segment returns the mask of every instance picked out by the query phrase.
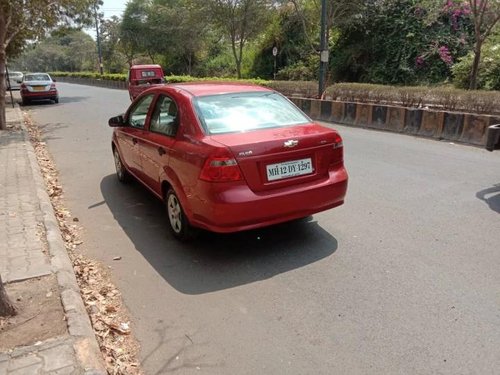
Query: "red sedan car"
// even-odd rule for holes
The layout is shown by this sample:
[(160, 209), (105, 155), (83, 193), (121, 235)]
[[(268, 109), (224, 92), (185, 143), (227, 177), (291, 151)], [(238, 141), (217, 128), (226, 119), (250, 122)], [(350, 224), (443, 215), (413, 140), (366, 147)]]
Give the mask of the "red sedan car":
[(279, 93), (259, 86), (238, 84), (205, 84), (175, 84), (152, 88), (142, 93), (131, 105), (125, 114), (111, 118), (108, 124), (113, 127), (112, 147), (118, 179), (124, 183), (132, 175), (165, 203), (173, 236), (182, 239), (190, 237), (193, 228), (202, 228), (213, 232), (226, 233), (258, 228), (305, 217), (343, 204), (347, 188), (348, 175), (344, 167), (342, 138), (336, 131), (313, 122), (291, 102)]

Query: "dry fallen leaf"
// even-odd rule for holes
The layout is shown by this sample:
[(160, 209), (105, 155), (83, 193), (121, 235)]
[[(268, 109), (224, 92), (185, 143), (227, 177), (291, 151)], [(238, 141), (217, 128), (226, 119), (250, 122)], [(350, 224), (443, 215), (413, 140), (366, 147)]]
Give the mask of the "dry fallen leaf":
[[(143, 375), (137, 361), (138, 345), (132, 336), (126, 312), (123, 306), (119, 292), (110, 281), (107, 268), (98, 263), (85, 258), (80, 254), (75, 254), (76, 247), (84, 242), (80, 238), (81, 227), (72, 223), (79, 223), (79, 219), (75, 217), (70, 219), (72, 215), (63, 202), (64, 194), (62, 187), (59, 183), (58, 173), (47, 150), (45, 143), (41, 141), (42, 137), (39, 129), (25, 112), (25, 121), (40, 167), (54, 210), (65, 245), (73, 265), (83, 300), (89, 314), (106, 366), (109, 375)], [(71, 220), (72, 224), (68, 224), (67, 220)], [(113, 322), (128, 322), (118, 324)]]

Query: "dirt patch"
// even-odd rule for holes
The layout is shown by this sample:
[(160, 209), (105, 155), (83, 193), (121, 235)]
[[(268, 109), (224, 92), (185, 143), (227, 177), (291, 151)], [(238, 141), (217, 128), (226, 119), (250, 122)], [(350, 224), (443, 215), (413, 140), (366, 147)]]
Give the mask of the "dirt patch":
[(6, 285), (6, 291), (17, 310), (18, 314), (15, 316), (7, 318), (0, 318), (0, 351), (5, 351), (15, 347), (35, 344), (36, 342), (63, 335), (67, 333), (67, 326), (56, 279), (54, 275), (13, 283)]

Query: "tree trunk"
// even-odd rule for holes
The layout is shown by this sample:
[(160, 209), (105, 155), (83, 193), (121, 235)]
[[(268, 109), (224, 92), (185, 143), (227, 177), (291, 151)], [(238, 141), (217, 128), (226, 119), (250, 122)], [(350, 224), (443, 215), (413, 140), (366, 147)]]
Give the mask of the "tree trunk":
[(16, 311), (14, 306), (11, 302), (6, 292), (0, 274), (0, 316), (2, 317), (11, 316), (16, 314)]
[(476, 90), (477, 88), (477, 78), (479, 70), (480, 59), (481, 55), (481, 43), (478, 41), (476, 44), (474, 52), (474, 59), (471, 72), (470, 74), (469, 89), (472, 90)]
[(6, 106), (6, 102), (5, 98), (6, 90), (5, 80), (6, 54), (4, 47), (0, 45), (0, 130), (6, 130), (6, 116), (5, 112)]

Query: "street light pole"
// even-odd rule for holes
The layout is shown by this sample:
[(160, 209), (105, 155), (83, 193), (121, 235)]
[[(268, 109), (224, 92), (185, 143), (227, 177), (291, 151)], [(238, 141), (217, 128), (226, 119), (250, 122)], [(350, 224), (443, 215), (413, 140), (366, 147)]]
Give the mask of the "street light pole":
[(103, 69), (102, 58), (100, 40), (99, 25), (97, 7), (97, 3), (98, 2), (94, 3), (95, 16), (96, 30), (96, 37), (97, 47), (98, 57), (99, 71), (100, 75), (103, 75)]
[(273, 75), (273, 79), (276, 80), (276, 75), (277, 59), (278, 49), (275, 45), (275, 48), (274, 46), (272, 52), (274, 59)]
[(326, 80), (326, 75), (328, 63), (328, 59), (329, 55), (326, 37), (327, 19), (327, 5), (326, 0), (322, 0), (321, 5), (321, 18), (320, 51), (320, 56), (319, 79), (318, 96), (321, 98), (325, 90)]

